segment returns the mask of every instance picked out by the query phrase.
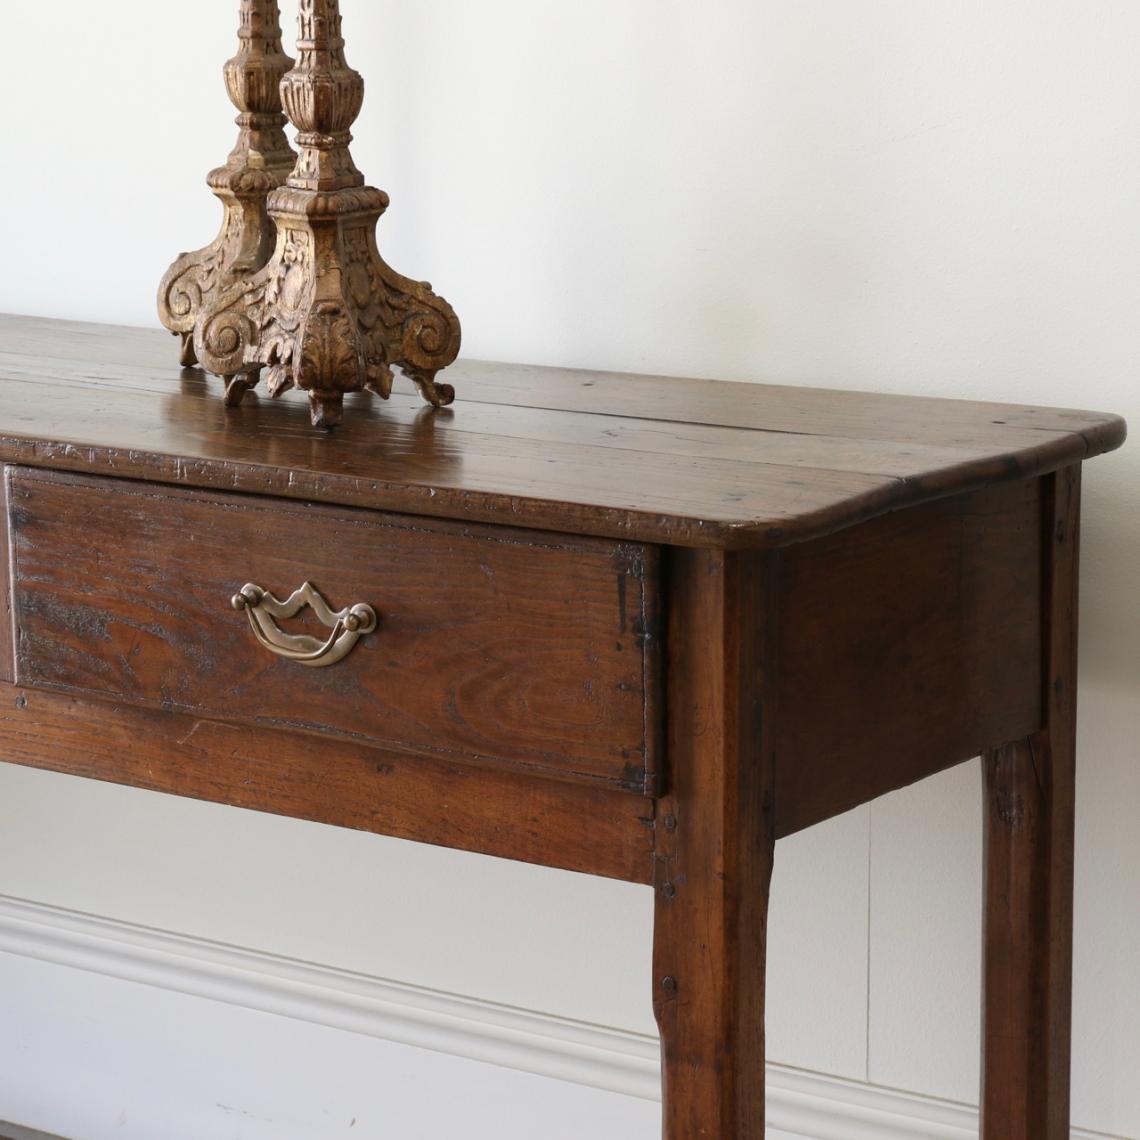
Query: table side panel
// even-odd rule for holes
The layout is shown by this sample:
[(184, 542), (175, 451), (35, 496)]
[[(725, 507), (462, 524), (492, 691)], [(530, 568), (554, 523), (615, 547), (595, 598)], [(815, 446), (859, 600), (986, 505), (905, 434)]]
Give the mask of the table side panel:
[(14, 764), (415, 841), (644, 884), (652, 880), (653, 802), (635, 794), (424, 757), (402, 755), (348, 742), (221, 722), (0, 684), (0, 759)]
[[(339, 737), (386, 748), (645, 792), (651, 791), (658, 704), (654, 623), (657, 551), (637, 544), (441, 522), (260, 498), (15, 468), (9, 478), (17, 680), (22, 684), (123, 701), (200, 717)], [(284, 598), (310, 580), (334, 608), (366, 601), (378, 610), (380, 625), (332, 668), (310, 669), (274, 655), (255, 641), (245, 615), (230, 609), (230, 598), (248, 581)]]
[(781, 655), (777, 776), (778, 833), (787, 835), (1038, 729), (1042, 721), (1041, 661), (1042, 495), (1039, 479), (1000, 485), (896, 513), (785, 552), (781, 606)]

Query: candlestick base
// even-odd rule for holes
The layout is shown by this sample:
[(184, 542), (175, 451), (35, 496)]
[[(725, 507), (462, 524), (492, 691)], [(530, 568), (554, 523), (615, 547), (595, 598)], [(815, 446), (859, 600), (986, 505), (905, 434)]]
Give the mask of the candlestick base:
[(181, 338), (180, 363), (187, 368), (199, 363), (193, 343), (195, 327), (202, 315), (222, 295), (236, 283), (246, 279), (266, 264), (273, 250), (274, 228), (266, 213), (266, 198), (283, 181), (287, 171), (276, 178), (270, 171), (237, 172), (222, 168), (210, 174), (209, 184), (224, 204), (225, 216), (219, 236), (205, 249), (179, 256), (164, 276), (159, 291), (159, 315), (164, 326)]
[(234, 403), (265, 373), (269, 395), (276, 397), (295, 387), (310, 394), (313, 424), (330, 428), (340, 423), (344, 394), (368, 389), (386, 400), (392, 392), (396, 366), (414, 382), (427, 402), (439, 408), (454, 402), (455, 390), (434, 378), (458, 356), (462, 331), (453, 309), (427, 285), (401, 276), (383, 261), (375, 242), (375, 225), (389, 203), (384, 192), (364, 187), (327, 192), (302, 190), (287, 185), (270, 196), (270, 214), (278, 228), (277, 247), (266, 268), (222, 296), (198, 325), (194, 341), (195, 353), (207, 370), (226, 378)]

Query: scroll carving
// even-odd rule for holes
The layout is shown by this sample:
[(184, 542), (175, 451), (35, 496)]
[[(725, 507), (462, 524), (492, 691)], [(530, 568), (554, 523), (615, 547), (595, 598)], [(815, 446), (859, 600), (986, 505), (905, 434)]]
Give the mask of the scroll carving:
[(227, 402), (235, 403), (264, 376), (273, 397), (295, 387), (309, 394), (314, 424), (330, 428), (341, 422), (344, 394), (367, 389), (388, 399), (397, 367), (415, 383), (427, 401), (438, 408), (454, 401), (454, 389), (434, 378), (458, 356), (462, 330), (453, 309), (426, 284), (399, 275), (380, 257), (375, 226), (390, 204), (386, 193), (366, 185), (350, 154), (351, 129), (363, 106), (364, 82), (345, 60), (339, 0), (300, 0), (298, 60), (281, 84), (282, 104), (298, 134), (299, 156), (286, 182), (269, 195), (268, 212), (277, 229), (276, 246), (266, 266), (218, 295), (197, 325), (193, 349), (205, 368), (227, 380)]
[(280, 82), (294, 62), (283, 50), (278, 0), (241, 0), (238, 54), (225, 65), (224, 76), (230, 99), (238, 110), (239, 139), (226, 164), (208, 174), (207, 183), (224, 206), (224, 220), (218, 237), (207, 248), (180, 256), (165, 275), (159, 289), (158, 306), (161, 322), (182, 341), (181, 360), (185, 367), (197, 363), (193, 342), (194, 329), (204, 312), (236, 284), (249, 278), (266, 264), (275, 246), (275, 229), (266, 211), (269, 193), (282, 185), (297, 158), (285, 135), (285, 118), (281, 107)]

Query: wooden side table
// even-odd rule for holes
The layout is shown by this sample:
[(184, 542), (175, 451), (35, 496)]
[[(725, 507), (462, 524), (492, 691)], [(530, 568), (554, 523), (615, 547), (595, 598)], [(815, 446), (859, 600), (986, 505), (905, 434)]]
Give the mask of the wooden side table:
[(302, 402), (224, 409), (200, 372), (170, 370), (166, 339), (149, 332), (5, 317), (0, 320), (0, 442), (7, 536), (0, 734), (6, 761), (653, 885), (657, 898), (652, 994), (663, 1042), (665, 1140), (759, 1140), (764, 1134), (764, 978), (768, 888), (775, 840), (982, 753), (987, 786), (983, 1131), (984, 1140), (1060, 1140), (1068, 1135), (1077, 575), (1081, 462), (1123, 443), (1122, 420), (1084, 412), (468, 363), (451, 370), (461, 397), (455, 412), (425, 412), (410, 391), (374, 408), (364, 399), (338, 436), (314, 434)]

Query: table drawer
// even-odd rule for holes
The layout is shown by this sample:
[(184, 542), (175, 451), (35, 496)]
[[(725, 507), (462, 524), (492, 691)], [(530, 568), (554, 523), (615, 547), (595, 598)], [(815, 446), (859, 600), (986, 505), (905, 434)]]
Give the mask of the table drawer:
[[(402, 751), (425, 752), (652, 792), (657, 712), (657, 553), (653, 547), (495, 527), (478, 527), (374, 512), (13, 468), (8, 479), (16, 682), (221, 719), (339, 736)], [(307, 582), (336, 610), (366, 603), (378, 615), (375, 631), (354, 632), (331, 620), (323, 626), (311, 605), (292, 619), (234, 610), (230, 600), (248, 583), (285, 600)], [(323, 668), (277, 655), (272, 640), (311, 658), (325, 639), (335, 663)], [(275, 630), (311, 639), (287, 642)]]

